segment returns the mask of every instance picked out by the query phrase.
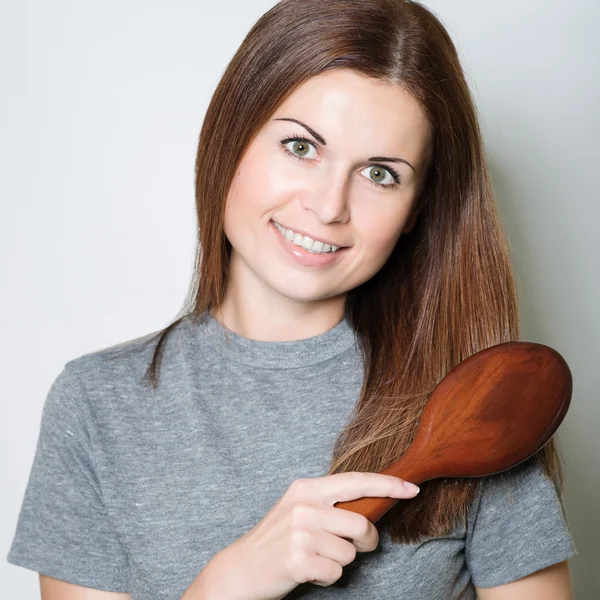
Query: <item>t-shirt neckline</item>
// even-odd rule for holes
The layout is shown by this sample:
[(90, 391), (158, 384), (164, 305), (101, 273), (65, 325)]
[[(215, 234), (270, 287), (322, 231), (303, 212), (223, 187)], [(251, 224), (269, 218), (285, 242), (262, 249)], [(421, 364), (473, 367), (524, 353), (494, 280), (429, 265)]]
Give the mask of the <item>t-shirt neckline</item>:
[(357, 337), (346, 316), (334, 326), (321, 334), (304, 339), (288, 341), (263, 341), (247, 338), (238, 334), (227, 328), (207, 311), (204, 321), (198, 325), (197, 332), (207, 345), (227, 359), (255, 367), (282, 369), (304, 367), (326, 361), (344, 352), (357, 342)]

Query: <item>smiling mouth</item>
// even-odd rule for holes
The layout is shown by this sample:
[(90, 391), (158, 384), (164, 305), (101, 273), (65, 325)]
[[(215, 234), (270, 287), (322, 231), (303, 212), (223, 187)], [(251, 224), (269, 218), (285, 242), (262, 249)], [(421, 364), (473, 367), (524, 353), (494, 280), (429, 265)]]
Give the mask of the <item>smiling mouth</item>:
[(343, 249), (349, 248), (351, 246), (340, 245), (334, 244), (330, 242), (325, 241), (309, 235), (284, 226), (280, 223), (272, 219), (270, 221), (280, 232), (286, 238), (286, 231), (292, 232), (293, 236), (298, 235), (303, 237), (307, 237), (315, 243), (319, 243), (323, 246), (328, 245), (337, 249), (333, 253)]
[(351, 248), (340, 246), (335, 250), (329, 250), (323, 251), (308, 249), (301, 245), (294, 243), (293, 239), (288, 239), (282, 232), (282, 227), (276, 222), (270, 219), (269, 227), (277, 238), (277, 242), (294, 262), (304, 266), (313, 268), (322, 267), (331, 267), (339, 262), (342, 258)]

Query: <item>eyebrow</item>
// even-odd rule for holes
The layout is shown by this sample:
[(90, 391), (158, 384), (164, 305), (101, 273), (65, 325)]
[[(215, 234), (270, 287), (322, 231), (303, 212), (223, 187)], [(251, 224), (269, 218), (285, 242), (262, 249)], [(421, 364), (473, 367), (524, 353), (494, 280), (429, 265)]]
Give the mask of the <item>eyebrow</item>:
[[(273, 120), (289, 121), (294, 122), (300, 125), (306, 129), (315, 139), (324, 146), (326, 146), (326, 142), (324, 138), (313, 129), (306, 124), (299, 120), (294, 118), (289, 118), (283, 117), (274, 119)], [(402, 158), (394, 157), (375, 156), (368, 159), (368, 161), (373, 162), (382, 162), (405, 163), (416, 173), (415, 168), (409, 162)]]

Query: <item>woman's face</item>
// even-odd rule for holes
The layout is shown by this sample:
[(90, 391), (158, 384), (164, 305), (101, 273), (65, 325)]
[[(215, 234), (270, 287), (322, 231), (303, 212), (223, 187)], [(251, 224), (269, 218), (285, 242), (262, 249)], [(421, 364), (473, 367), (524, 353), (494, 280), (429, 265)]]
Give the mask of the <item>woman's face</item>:
[[(230, 285), (237, 286), (237, 293), (261, 303), (277, 301), (305, 302), (337, 298), (371, 278), (387, 261), (400, 235), (413, 227), (417, 215), (412, 211), (418, 197), (427, 165), (429, 144), (429, 126), (416, 100), (400, 87), (362, 76), (350, 70), (337, 70), (323, 73), (303, 83), (280, 106), (250, 144), (240, 163), (228, 194), (224, 223), (225, 233), (231, 244)], [(295, 244), (302, 236), (289, 233), (284, 237), (274, 223), (315, 240), (328, 241), (344, 248), (334, 253), (314, 254)]]

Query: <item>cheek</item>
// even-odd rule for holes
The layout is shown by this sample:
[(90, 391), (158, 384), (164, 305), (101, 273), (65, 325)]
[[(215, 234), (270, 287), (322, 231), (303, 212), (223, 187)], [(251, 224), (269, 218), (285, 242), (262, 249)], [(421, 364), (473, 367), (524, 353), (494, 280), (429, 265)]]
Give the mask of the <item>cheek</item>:
[(238, 167), (228, 194), (227, 209), (238, 217), (256, 217), (276, 209), (281, 198), (285, 195), (286, 183), (286, 177), (263, 156), (259, 156), (255, 154), (247, 154)]
[(396, 210), (372, 210), (365, 211), (356, 219), (356, 223), (360, 223), (360, 230), (357, 236), (361, 241), (363, 248), (363, 252), (369, 255), (376, 255), (382, 258), (389, 256), (393, 250), (399, 238), (403, 228), (409, 217), (409, 213), (408, 209)]

